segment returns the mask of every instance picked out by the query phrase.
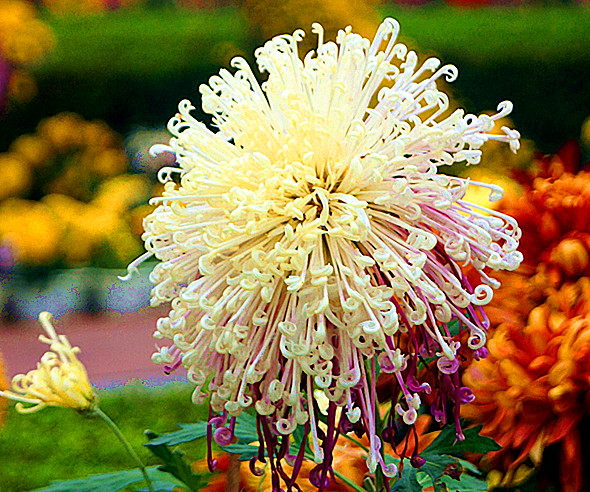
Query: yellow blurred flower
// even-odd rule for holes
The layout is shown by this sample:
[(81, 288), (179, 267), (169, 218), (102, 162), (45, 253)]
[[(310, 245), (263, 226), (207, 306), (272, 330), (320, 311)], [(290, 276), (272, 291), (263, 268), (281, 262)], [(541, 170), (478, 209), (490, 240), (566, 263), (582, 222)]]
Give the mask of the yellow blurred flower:
[(83, 126), (84, 122), (83, 118), (76, 114), (72, 113), (61, 113), (44, 120), (40, 122), (37, 128), (37, 134), (49, 142), (57, 152), (63, 152), (73, 147), (81, 145), (82, 140), (82, 133), (80, 130)]
[(120, 146), (120, 140), (117, 135), (105, 122), (98, 120), (89, 121), (84, 124), (80, 130), (82, 134), (82, 140), (85, 145), (89, 147), (96, 147), (100, 148)]
[(149, 204), (145, 204), (134, 208), (129, 212), (129, 222), (131, 230), (134, 236), (139, 238), (143, 233), (144, 229), (143, 222), (146, 217), (153, 212), (155, 207)]
[(46, 205), (37, 202), (14, 198), (10, 198), (0, 204), (0, 239), (3, 243), (7, 243), (14, 249), (17, 262), (29, 264), (53, 264), (56, 260), (62, 232), (62, 228)]
[(35, 79), (30, 74), (23, 70), (14, 70), (11, 75), (8, 84), (8, 93), (13, 100), (20, 103), (25, 103), (30, 101), (37, 95), (38, 91), (37, 85)]
[[(146, 175), (125, 174), (130, 168), (127, 153), (118, 134), (102, 121), (87, 121), (75, 113), (62, 113), (40, 121), (35, 134), (22, 135), (13, 141), (8, 152), (0, 155), (0, 169), (5, 185), (0, 192), (0, 240), (7, 240), (17, 251), (17, 262), (32, 264), (79, 266), (94, 264), (111, 267), (121, 267), (142, 252), (137, 214), (128, 215), (133, 208), (146, 203), (152, 184)], [(26, 198), (29, 190), (34, 190), (32, 196), (38, 198), (39, 192), (47, 194), (38, 202), (14, 201), (2, 203), (3, 199), (14, 197)]]
[(115, 176), (125, 172), (129, 166), (127, 155), (118, 148), (106, 148), (98, 153), (91, 161), (90, 168), (93, 172), (95, 174), (100, 177), (106, 177)]
[(10, 197), (21, 196), (27, 192), (31, 185), (33, 177), (29, 166), (14, 154), (0, 154), (0, 176), (2, 176), (2, 187), (0, 187), (0, 201)]
[[(47, 406), (57, 406), (70, 408), (80, 411), (90, 411), (95, 410), (97, 401), (96, 395), (89, 381), (85, 368), (76, 356), (80, 351), (78, 347), (72, 347), (64, 335), (57, 335), (51, 323), (51, 314), (43, 311), (38, 317), (47, 335), (40, 335), (39, 340), (49, 345), (51, 350), (45, 353), (37, 365), (37, 369), (15, 376), (12, 381), (12, 391), (0, 391), (0, 396), (17, 401), (16, 410), (21, 413), (31, 413), (42, 409)], [(26, 406), (22, 404), (29, 404), (33, 406)]]
[(124, 174), (104, 181), (99, 188), (92, 202), (95, 206), (107, 208), (114, 211), (124, 212), (137, 203), (145, 203), (147, 199), (150, 188), (149, 180), (144, 175), (138, 175)]
[(17, 65), (29, 64), (37, 62), (53, 47), (54, 39), (50, 28), (37, 18), (37, 11), (31, 3), (19, 0), (0, 0), (0, 51), (5, 58)]
[(43, 197), (42, 202), (46, 204), (62, 225), (64, 230), (63, 235), (60, 241), (59, 255), (66, 265), (71, 266), (79, 266), (90, 263), (95, 247), (95, 240), (91, 235), (87, 234), (87, 228), (85, 211), (88, 205), (69, 196), (58, 194), (51, 194)]
[(49, 164), (49, 158), (52, 153), (52, 149), (48, 142), (42, 138), (36, 135), (22, 135), (15, 139), (10, 146), (10, 152), (18, 157), (34, 168), (43, 167)]
[(80, 222), (83, 231), (90, 237), (97, 241), (105, 240), (109, 236), (113, 234), (120, 229), (122, 218), (116, 210), (109, 209), (90, 204), (85, 207), (83, 218)]
[(53, 48), (54, 40), (51, 29), (37, 18), (37, 12), (32, 3), (19, 0), (0, 0), (0, 65), (4, 64), (5, 72), (1, 75), (7, 83), (6, 88), (0, 94), (0, 110), (4, 110), (6, 95), (11, 99), (18, 102), (28, 102), (37, 94), (37, 87), (33, 78), (25, 71), (26, 67), (39, 62)]

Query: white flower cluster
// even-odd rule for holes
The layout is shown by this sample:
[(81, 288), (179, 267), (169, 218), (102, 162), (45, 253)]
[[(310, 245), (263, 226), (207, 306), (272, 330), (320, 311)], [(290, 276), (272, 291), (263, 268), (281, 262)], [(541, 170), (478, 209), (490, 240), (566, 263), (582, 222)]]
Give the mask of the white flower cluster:
[[(520, 231), (512, 218), (462, 201), (469, 182), (437, 173), (439, 168), (456, 162), (479, 163), (481, 145), (489, 139), (504, 140), (516, 151), (519, 133), (504, 127), (504, 135), (490, 134), (495, 121), (511, 112), (511, 103), (502, 102), (495, 116), (466, 114), (463, 110), (449, 111), (448, 97), (435, 86), (440, 76), (454, 81), (458, 69), (431, 57), (419, 66), (417, 54), (395, 40), (400, 26), (393, 19), (386, 19), (372, 42), (346, 29), (339, 32), (336, 42), (325, 42), (321, 26), (314, 24), (319, 46), (301, 59), (297, 50), (303, 31), (273, 38), (255, 52), (259, 68), (269, 76), (261, 86), (244, 59), (233, 59), (234, 74), (224, 69), (201, 88), (203, 111), (212, 114), (215, 133), (191, 116), (192, 105), (184, 100), (168, 127), (174, 136), (169, 144), (180, 166), (162, 170), (165, 190), (156, 210), (146, 219), (144, 239), (148, 253), (161, 261), (151, 273), (153, 305), (171, 301), (170, 315), (159, 321), (155, 337), (170, 339), (175, 345), (154, 355), (157, 362), (173, 363), (179, 354), (196, 388), (194, 400), (199, 403), (210, 392), (212, 409), (236, 415), (254, 402), (258, 413), (274, 417), (278, 432), (290, 434), (297, 424), (315, 420), (313, 409), (305, 405), (305, 397), (319, 387), (330, 400), (346, 408), (351, 421), (371, 414), (364, 360), (380, 354), (399, 378), (405, 363), (393, 336), (414, 329), (437, 346), (441, 371), (451, 371), (458, 347), (445, 330), (445, 323), (457, 318), (470, 333), (469, 346), (474, 350), (486, 343), (485, 322), (465, 310), (488, 303), (496, 284), (482, 269), (515, 269), (523, 258), (517, 249)], [(458, 266), (459, 261), (480, 271), (482, 282), (471, 291)], [(406, 393), (407, 410), (397, 409), (410, 424), (420, 397)], [(315, 445), (316, 460), (322, 454)]]

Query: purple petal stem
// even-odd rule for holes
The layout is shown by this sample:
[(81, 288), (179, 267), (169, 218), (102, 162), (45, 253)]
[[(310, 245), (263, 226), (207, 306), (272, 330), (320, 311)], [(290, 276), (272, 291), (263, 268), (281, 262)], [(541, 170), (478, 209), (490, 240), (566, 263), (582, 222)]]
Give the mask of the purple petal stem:
[(249, 460), (249, 468), (250, 470), (253, 475), (259, 477), (264, 475), (264, 469), (256, 467), (256, 464), (258, 460), (257, 455)]
[(181, 356), (171, 365), (164, 365), (164, 373), (167, 375), (171, 374), (174, 371), (181, 365), (182, 361), (182, 356)]
[(461, 384), (459, 376), (456, 372), (452, 376), (455, 392), (453, 396), (455, 401), (454, 404), (454, 419), (456, 432), (456, 436), (458, 440), (463, 441), (465, 437), (462, 431), (460, 420), (461, 394)]
[(336, 406), (334, 402), (330, 401), (328, 408), (327, 425), (326, 437), (323, 443), (324, 447), (324, 461), (322, 464), (322, 469), (319, 492), (323, 492), (323, 489), (329, 485), (330, 481), (329, 477), (327, 475), (331, 467), (333, 456), (333, 449), (336, 442), (334, 438), (336, 409)]
[(304, 434), (295, 462), (293, 466), (293, 470), (291, 478), (288, 484), (289, 488), (293, 487), (295, 483), (300, 470), (304, 459), (305, 447), (308, 437), (310, 429), (310, 424), (308, 420), (305, 425), (304, 430)]
[(276, 440), (273, 436), (266, 417), (257, 414), (257, 418), (260, 422), (265, 443), (271, 468), (271, 479), (273, 492), (277, 492), (281, 490), (280, 486), (279, 477), (274, 457), (275, 456)]
[(211, 473), (215, 471), (217, 461), (213, 460), (212, 453), (213, 430), (213, 426), (212, 422), (213, 418), (213, 413), (211, 407), (209, 407), (209, 420), (207, 424), (207, 460), (208, 468)]

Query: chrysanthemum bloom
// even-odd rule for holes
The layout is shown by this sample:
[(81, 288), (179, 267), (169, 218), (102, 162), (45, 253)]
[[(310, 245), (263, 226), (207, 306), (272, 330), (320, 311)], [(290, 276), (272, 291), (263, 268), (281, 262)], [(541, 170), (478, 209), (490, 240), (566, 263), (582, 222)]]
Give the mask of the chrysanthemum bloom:
[(505, 483), (509, 483), (514, 472), (528, 457), (535, 466), (541, 462), (544, 450), (549, 444), (560, 443), (560, 457), (561, 485), (563, 492), (576, 492), (582, 489), (581, 435), (577, 427), (583, 417), (587, 416), (590, 402), (590, 279), (584, 277), (574, 284), (566, 284), (558, 291), (548, 297), (545, 303), (533, 309), (524, 324), (507, 322), (500, 325), (488, 343), (490, 357), (469, 367), (463, 380), (473, 391), (476, 397), (473, 404), (463, 407), (463, 415), (473, 421), (484, 424), (482, 433), (494, 438), (503, 448), (487, 457), (487, 466), (505, 473)]
[[(179, 167), (163, 169), (164, 196), (153, 200), (160, 206), (146, 219), (144, 239), (148, 252), (129, 267), (152, 255), (162, 261), (152, 271), (152, 305), (172, 301), (169, 316), (159, 320), (155, 338), (173, 340), (173, 346), (162, 348), (153, 359), (172, 368), (183, 364), (195, 385), (194, 402), (200, 404), (210, 395), (216, 438), (221, 443), (232, 440), (235, 417), (252, 405), (257, 411), (261, 445), (270, 455), (274, 489), (278, 491), (281, 471), (274, 458), (289, 455), (289, 435), (300, 425), (306, 428), (317, 467), (312, 473), (312, 484), (324, 488), (331, 474), (331, 456), (339, 431), (353, 422), (369, 435), (368, 469), (393, 475), (396, 467), (385, 465), (375, 427), (375, 383), (377, 371), (394, 373), (403, 393), (394, 410), (408, 424), (415, 422), (421, 394), (432, 388), (415, 380), (418, 357), (435, 357), (439, 388), (433, 411), (444, 422), (449, 401), (459, 405), (472, 399), (468, 389), (461, 386), (457, 372), (459, 343), (452, 339), (446, 324), (456, 318), (469, 333), (468, 347), (480, 354), (485, 343), (487, 322), (480, 307), (490, 301), (495, 283), (483, 269), (516, 269), (522, 257), (516, 250), (520, 233), (515, 221), (499, 212), (487, 212), (462, 200), (469, 182), (439, 174), (437, 169), (458, 162), (478, 163), (481, 145), (490, 138), (508, 142), (516, 150), (518, 133), (505, 127), (503, 135), (488, 135), (495, 119), (510, 113), (511, 103), (503, 102), (494, 116), (447, 112), (448, 97), (435, 86), (441, 75), (453, 81), (458, 70), (431, 57), (418, 67), (416, 54), (396, 42), (399, 26), (393, 19), (384, 20), (372, 42), (346, 29), (339, 32), (336, 42), (325, 42), (321, 25), (312, 26), (318, 37), (318, 48), (301, 59), (296, 48), (304, 33), (274, 37), (255, 53), (260, 70), (269, 76), (261, 86), (244, 59), (233, 59), (234, 74), (224, 69), (201, 88), (203, 111), (212, 114), (216, 133), (190, 116), (194, 106), (184, 100), (168, 126), (173, 136), (167, 150), (175, 152)], [(329, 401), (326, 432), (318, 432), (318, 417), (313, 390), (322, 389)], [(471, 287), (458, 265), (470, 264), (481, 273), (481, 283)], [(407, 331), (413, 350), (402, 354), (397, 341)], [(297, 450), (293, 478), (282, 477), (292, 486), (304, 453)]]
[[(366, 469), (364, 465), (364, 453), (362, 449), (347, 440), (341, 439), (333, 449), (333, 467), (344, 472), (349, 480), (358, 486), (362, 486), (363, 479)], [(258, 464), (253, 473), (246, 463), (242, 463), (239, 470), (239, 492), (255, 492), (272, 490), (272, 479), (269, 461), (265, 464)], [(231, 461), (228, 453), (216, 457), (217, 464), (216, 469), (218, 473), (213, 476), (202, 492), (223, 492), (228, 490), (228, 472), (230, 471)], [(326, 492), (354, 492), (353, 488), (340, 481), (336, 482), (332, 481), (325, 489)], [(307, 480), (300, 480), (299, 485), (301, 492), (312, 492), (318, 489)], [(303, 462), (300, 474), (309, 475), (313, 467), (313, 462)], [(207, 464), (198, 462), (194, 466), (201, 471), (205, 471)], [(292, 465), (283, 465), (286, 472), (292, 473)]]
[[(66, 407), (81, 411), (93, 411), (96, 407), (96, 395), (89, 381), (85, 368), (75, 355), (81, 351), (78, 347), (72, 347), (64, 335), (57, 335), (50, 321), (52, 316), (47, 312), (42, 312), (38, 317), (47, 335), (40, 335), (39, 340), (49, 345), (51, 350), (43, 355), (35, 370), (29, 371), (26, 375), (22, 374), (15, 376), (12, 380), (12, 390), (0, 391), (0, 396), (17, 401), (16, 410), (21, 413), (31, 413), (42, 409), (47, 406), (55, 406)], [(22, 404), (30, 404), (33, 406), (26, 406)]]
[[(244, 462), (237, 470), (231, 468), (236, 465), (229, 453), (223, 453), (215, 456), (216, 466), (214, 474), (202, 492), (225, 492), (233, 477), (229, 477), (237, 471), (237, 479), (240, 492), (259, 492), (272, 490), (270, 467), (268, 462), (263, 465), (259, 464), (254, 474)], [(345, 439), (339, 439), (333, 450), (333, 468), (345, 474), (349, 481), (361, 488), (367, 471), (364, 465), (366, 457), (362, 447)], [(439, 431), (427, 432), (433, 420), (431, 416), (423, 414), (419, 416), (414, 427), (416, 431), (415, 438), (417, 442), (416, 451), (420, 452), (430, 445), (438, 435)], [(325, 488), (325, 492), (350, 492), (354, 490), (351, 486), (341, 481), (332, 482)], [(193, 463), (192, 467), (195, 473), (205, 473), (208, 465), (204, 459)], [(302, 492), (311, 492), (317, 490), (308, 480), (302, 479), (298, 484)], [(309, 461), (303, 463), (300, 474), (304, 475), (312, 470), (314, 463)], [(358, 440), (363, 446), (368, 445), (368, 439), (364, 436)], [(397, 458), (402, 458), (393, 449), (387, 450), (388, 453)], [(291, 472), (293, 468), (289, 465), (285, 465), (286, 472)]]
[(500, 210), (514, 214), (522, 228), (521, 245), (525, 260), (517, 271), (500, 275), (503, 285), (487, 308), (492, 328), (497, 328), (489, 342), (490, 357), (469, 367), (463, 381), (471, 387), (476, 397), (472, 405), (464, 407), (463, 414), (474, 422), (484, 424), (482, 431), (503, 446), (501, 450), (486, 457), (486, 464), (504, 474), (504, 483), (508, 483), (516, 469), (528, 458), (536, 465), (540, 463), (545, 447), (556, 443), (560, 449), (561, 488), (565, 491), (579, 491), (582, 485), (582, 451), (579, 424), (589, 414), (590, 368), (590, 172), (572, 174), (577, 166), (565, 155), (573, 153), (563, 148), (561, 157), (546, 158), (536, 163), (537, 170), (522, 181), (528, 188), (524, 196), (511, 198), (500, 203)]

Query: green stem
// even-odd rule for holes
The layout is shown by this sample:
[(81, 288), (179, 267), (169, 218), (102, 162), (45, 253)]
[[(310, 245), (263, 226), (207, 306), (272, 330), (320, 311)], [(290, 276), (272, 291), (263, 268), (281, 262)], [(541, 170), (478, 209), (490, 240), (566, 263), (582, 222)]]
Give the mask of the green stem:
[[(373, 410), (375, 418), (375, 432), (379, 439), (382, 433), (384, 425), (384, 420), (381, 419), (379, 404), (378, 400), (375, 398), (375, 406)], [(384, 485), (384, 476), (382, 470), (379, 465), (375, 471), (375, 485), (377, 491), (385, 490)], [(367, 359), (367, 365), (371, 370), (371, 372), (367, 374), (372, 374), (373, 370), (373, 364), (375, 364), (375, 360), (371, 360), (371, 364)], [(376, 381), (371, 381), (372, 385), (376, 385)]]
[(121, 442), (130, 456), (131, 456), (137, 465), (140, 469), (144, 477), (146, 483), (150, 492), (154, 492), (151, 481), (148, 476), (145, 466), (139, 457), (135, 452), (129, 443), (115, 423), (111, 420), (109, 416), (104, 413), (100, 408), (96, 407), (93, 413), (101, 417)]
[(347, 439), (352, 442), (358, 446), (364, 451), (367, 453), (370, 453), (369, 449), (359, 441), (352, 437), (346, 434), (341, 434), (341, 436)]
[[(355, 483), (351, 480), (334, 469), (332, 469), (334, 473), (335, 476), (352, 488), (356, 491), (359, 492), (367, 492), (367, 491)], [(310, 460), (314, 462), (314, 458), (312, 455), (305, 453), (305, 457)]]

